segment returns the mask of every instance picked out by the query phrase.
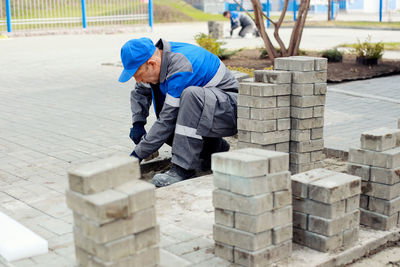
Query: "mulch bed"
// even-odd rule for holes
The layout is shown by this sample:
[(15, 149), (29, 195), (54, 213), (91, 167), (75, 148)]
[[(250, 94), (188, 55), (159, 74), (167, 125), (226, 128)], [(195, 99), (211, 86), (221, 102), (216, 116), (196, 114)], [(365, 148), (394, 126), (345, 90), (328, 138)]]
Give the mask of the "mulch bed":
[[(379, 61), (378, 65), (372, 66), (368, 66), (357, 64), (355, 55), (345, 54), (341, 63), (328, 63), (328, 82), (334, 83), (348, 81), (358, 80), (391, 75), (400, 74), (400, 60), (394, 60), (384, 59)], [(226, 66), (247, 68), (259, 70), (272, 65), (271, 60), (259, 58), (261, 53), (260, 49), (249, 49), (241, 51), (229, 59), (223, 61)], [(316, 52), (307, 52), (307, 56), (321, 56)]]

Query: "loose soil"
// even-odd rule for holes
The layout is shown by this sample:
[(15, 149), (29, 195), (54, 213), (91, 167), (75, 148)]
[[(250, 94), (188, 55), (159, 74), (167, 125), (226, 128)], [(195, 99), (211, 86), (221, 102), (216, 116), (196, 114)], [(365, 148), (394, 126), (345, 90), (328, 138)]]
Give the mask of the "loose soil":
[[(372, 66), (368, 66), (357, 64), (355, 55), (345, 54), (341, 63), (328, 63), (328, 82), (333, 83), (356, 80), (366, 79), (397, 74), (400, 74), (400, 60), (395, 60), (383, 59), (379, 61), (378, 65)], [(260, 58), (261, 50), (259, 49), (248, 49), (239, 52), (229, 59), (223, 61), (226, 66), (246, 68), (260, 70), (272, 66), (272, 62), (268, 59), (264, 58)], [(310, 52), (306, 52), (306, 56), (321, 56), (316, 52), (312, 51)]]
[[(148, 162), (143, 162), (141, 165), (141, 171), (142, 175), (141, 179), (150, 182), (154, 175), (158, 173), (163, 173), (170, 169), (171, 165), (170, 159), (164, 159), (162, 160), (158, 157)], [(347, 162), (339, 158), (325, 158), (322, 162), (323, 164), (323, 168), (338, 172), (347, 173)], [(237, 149), (237, 141), (238, 143), (237, 135), (229, 137), (223, 137), (230, 145), (230, 151)], [(194, 178), (206, 175), (211, 174), (211, 171), (200, 172), (198, 171)]]

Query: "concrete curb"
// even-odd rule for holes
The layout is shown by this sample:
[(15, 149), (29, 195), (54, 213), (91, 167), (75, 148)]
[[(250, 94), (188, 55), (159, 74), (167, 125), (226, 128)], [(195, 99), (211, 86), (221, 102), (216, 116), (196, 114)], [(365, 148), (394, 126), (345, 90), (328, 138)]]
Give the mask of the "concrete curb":
[[(62, 29), (54, 30), (49, 29), (47, 30), (42, 30), (30, 32), (31, 31), (20, 31), (8, 33), (9, 32), (3, 32), (0, 34), (9, 37), (7, 38), (24, 37), (40, 36), (55, 35), (72, 35), (95, 34), (112, 34), (131, 33), (135, 33), (142, 32), (145, 28), (144, 32), (148, 33), (152, 31), (148, 25), (133, 25), (135, 26), (127, 27), (106, 26), (104, 27), (93, 27), (85, 29), (81, 28)], [(351, 29), (375, 31), (377, 30), (382, 31), (400, 31), (400, 28), (382, 28), (366, 27), (328, 26), (305, 26), (305, 28), (314, 29), (323, 29), (328, 28), (335, 29)], [(158, 25), (173, 24), (175, 23), (158, 23)], [(281, 26), (281, 28), (291, 28), (294, 26)], [(273, 25), (270, 29), (274, 29)], [(194, 22), (197, 23), (203, 23), (201, 22)], [(188, 23), (187, 21), (182, 23)]]
[(400, 31), (400, 28), (386, 28), (370, 27), (366, 27), (348, 26), (306, 26), (306, 28), (332, 28), (345, 29), (349, 29), (366, 30), (374, 30), (396, 31)]
[(143, 32), (147, 33), (151, 32), (150, 26), (144, 25), (137, 25), (139, 26), (125, 27), (106, 26), (104, 27), (93, 27), (85, 29), (81, 28), (61, 29), (57, 30), (53, 30), (49, 29), (50, 30), (26, 31), (18, 31), (9, 33), (7, 32), (0, 33), (0, 36), (6, 36), (7, 38), (26, 37), (40, 36), (61, 35), (69, 35), (102, 34), (115, 34), (134, 33), (138, 33)]
[(368, 256), (370, 252), (378, 248), (383, 246), (389, 242), (398, 241), (400, 240), (400, 229), (397, 228), (383, 236), (372, 240), (364, 244), (355, 246), (346, 250), (330, 259), (316, 266), (320, 267), (337, 266), (342, 266), (353, 262), (360, 259), (364, 256)]
[[(306, 24), (305, 28), (320, 28), (322, 29), (327, 28), (344, 29), (348, 29), (367, 30), (373, 30), (373, 31), (377, 30), (386, 31), (400, 31), (400, 28), (389, 28), (371, 27), (366, 27), (348, 26), (307, 26)], [(283, 26), (280, 28), (292, 28), (292, 26)]]

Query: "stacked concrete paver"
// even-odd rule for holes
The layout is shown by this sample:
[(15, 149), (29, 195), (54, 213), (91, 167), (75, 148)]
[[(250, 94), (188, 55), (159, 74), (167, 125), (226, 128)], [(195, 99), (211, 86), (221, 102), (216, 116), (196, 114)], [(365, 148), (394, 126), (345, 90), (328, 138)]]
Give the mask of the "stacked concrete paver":
[(240, 83), (239, 87), (238, 106), (238, 148), (250, 147), (285, 152), (289, 152), (290, 124), (290, 103), (291, 73), (283, 71), (256, 71), (254, 73), (254, 82), (248, 82)]
[(216, 39), (220, 39), (224, 37), (223, 24), (222, 22), (212, 21), (208, 21), (208, 28), (209, 34), (212, 38)]
[(156, 266), (159, 262), (159, 227), (156, 223), (155, 204), (155, 187), (151, 184), (140, 180), (140, 168), (137, 160), (129, 157), (115, 156), (110, 158), (97, 161), (80, 167), (69, 173), (69, 183), (70, 189), (66, 191), (67, 205), (73, 210), (74, 224), (74, 237), (77, 262), (78, 266), (93, 266), (97, 267), (108, 266)]
[(214, 175), (214, 185), (218, 188), (213, 191), (213, 204), (215, 208), (215, 221), (213, 234), (215, 242), (215, 254), (220, 257), (239, 265), (246, 266), (264, 266), (291, 256), (292, 248), (292, 213), (289, 164), (289, 157), (287, 153), (248, 148), (234, 151), (214, 154), (212, 158), (212, 168)]
[(355, 242), (358, 238), (360, 217), (359, 204), (361, 185), (361, 180), (359, 177), (327, 170), (323, 169), (316, 169), (292, 176), (293, 208), (293, 241), (298, 243), (323, 252), (332, 251), (344, 245), (349, 245)]
[(361, 136), (361, 149), (350, 149), (349, 154), (348, 173), (361, 177), (362, 181), (362, 191), (360, 203), (361, 217), (361, 224), (369, 226), (376, 229), (384, 230), (388, 230), (395, 227), (399, 224), (400, 200), (400, 129), (395, 129), (381, 128), (365, 132)]
[(286, 152), (290, 152), (290, 170), (293, 174), (317, 168), (322, 167), (323, 151), (324, 144), (323, 135), (324, 114), (327, 82), (327, 60), (323, 58), (307, 57), (296, 57), (275, 58), (275, 70), (258, 70), (254, 72), (254, 82), (247, 81), (241, 82), (239, 86), (238, 109), (238, 148), (251, 147)]
[(310, 170), (316, 168), (322, 167), (321, 161), (323, 158), (323, 150), (324, 144), (323, 137), (324, 111), (327, 82), (327, 59), (323, 58), (305, 57), (294, 56), (275, 59), (274, 67), (276, 70), (287, 71), (292, 74), (292, 83), (290, 107), (291, 126), (290, 137), (290, 170), (293, 174)]

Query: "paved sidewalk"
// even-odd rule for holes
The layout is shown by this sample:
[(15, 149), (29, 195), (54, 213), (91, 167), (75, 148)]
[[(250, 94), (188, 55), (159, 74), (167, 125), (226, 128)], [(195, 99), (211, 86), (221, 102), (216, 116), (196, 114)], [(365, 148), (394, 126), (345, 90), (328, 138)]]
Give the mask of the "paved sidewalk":
[[(64, 193), (67, 186), (66, 171), (76, 165), (102, 158), (115, 153), (129, 154), (134, 146), (128, 137), (130, 124), (129, 91), (134, 85), (133, 80), (124, 85), (117, 82), (121, 69), (103, 64), (118, 62), (120, 46), (128, 39), (145, 35), (155, 39), (162, 37), (171, 40), (193, 42), (193, 36), (198, 32), (206, 32), (206, 23), (164, 25), (157, 27), (153, 33), (142, 33), (103, 35), (68, 35), (2, 39), (0, 45), (0, 210), (23, 224), (49, 241), (50, 250), (48, 254), (13, 263), (12, 266), (72, 266), (74, 261), (72, 241), (72, 212), (66, 207)], [(338, 91), (347, 90), (399, 100), (396, 90), (400, 77), (396, 76), (360, 82), (330, 86), (328, 91), (325, 136), (327, 145), (344, 149), (358, 144), (356, 140), (362, 130), (380, 126), (394, 126), (400, 115), (399, 104), (361, 96), (350, 96)], [(304, 32), (304, 48), (328, 48), (336, 44), (367, 35), (368, 31), (356, 30), (331, 30), (309, 29)], [(260, 39), (230, 39), (229, 47), (259, 46)], [(373, 35), (384, 40), (400, 41), (400, 35), (395, 35), (391, 32), (380, 31)], [(152, 114), (146, 127), (156, 118)], [(285, 36), (289, 36), (287, 30), (281, 29)], [(161, 152), (166, 153), (169, 148), (163, 147)]]
[(328, 91), (326, 101), (325, 126), (324, 130), (325, 146), (331, 149), (348, 151), (349, 147), (360, 147), (360, 136), (363, 131), (369, 130), (381, 127), (397, 128), (397, 122), (400, 117), (400, 75), (395, 76), (331, 85), (328, 86)]

